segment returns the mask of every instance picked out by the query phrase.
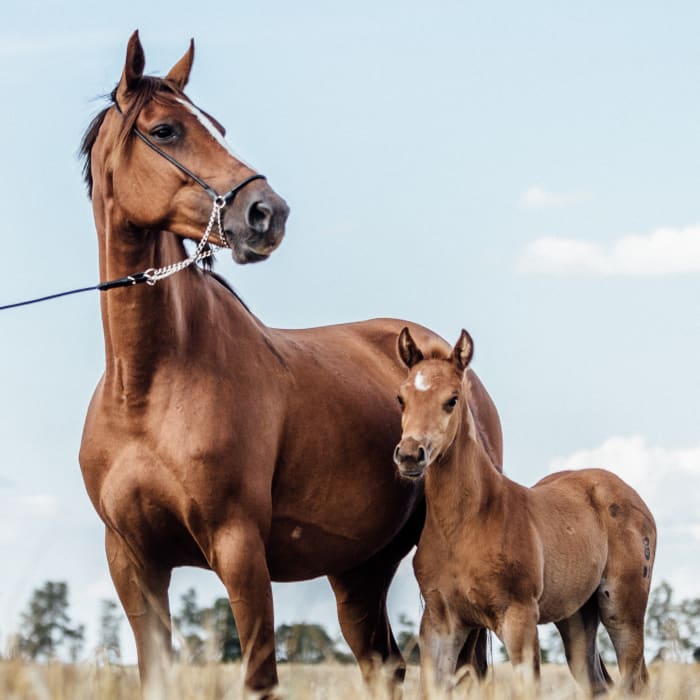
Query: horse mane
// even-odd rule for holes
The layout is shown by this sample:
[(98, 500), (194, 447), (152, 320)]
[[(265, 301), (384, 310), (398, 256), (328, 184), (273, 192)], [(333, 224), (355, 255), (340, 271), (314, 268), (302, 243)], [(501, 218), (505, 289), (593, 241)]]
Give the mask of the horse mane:
[[(164, 94), (180, 97), (184, 97), (183, 93), (177, 88), (173, 82), (166, 79), (154, 76), (143, 76), (136, 87), (129, 93), (130, 99), (129, 105), (122, 113), (122, 122), (118, 137), (118, 147), (123, 148), (126, 144), (134, 127), (138, 115), (147, 102), (154, 100), (163, 99)], [(92, 198), (93, 180), (91, 165), (91, 153), (107, 113), (115, 105), (121, 110), (122, 106), (117, 104), (116, 95), (118, 87), (117, 85), (108, 96), (109, 104), (94, 117), (82, 138), (78, 153), (83, 162), (82, 171), (89, 197)]]
[(249, 307), (230, 283), (222, 276), (218, 273), (212, 270), (210, 266), (208, 267), (204, 267), (204, 272), (215, 280), (231, 293), (247, 312), (252, 315), (252, 312)]

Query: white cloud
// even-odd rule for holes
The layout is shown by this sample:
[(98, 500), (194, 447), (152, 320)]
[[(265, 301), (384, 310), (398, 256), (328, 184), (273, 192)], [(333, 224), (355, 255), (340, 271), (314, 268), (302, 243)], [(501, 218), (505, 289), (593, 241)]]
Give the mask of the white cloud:
[(697, 581), (700, 577), (700, 559), (697, 554), (700, 543), (700, 447), (672, 449), (651, 445), (642, 435), (610, 437), (599, 446), (552, 459), (550, 463), (550, 472), (568, 469), (604, 468), (614, 472), (634, 488), (646, 502), (656, 520), (658, 531), (658, 544), (654, 580), (657, 584), (662, 580), (670, 581), (682, 596), (697, 596)]
[(527, 274), (558, 275), (628, 276), (635, 275), (667, 275), (700, 272), (700, 225), (679, 228), (659, 228), (648, 234), (622, 236), (607, 245), (568, 238), (543, 237), (530, 242), (518, 260), (518, 270)]
[(591, 199), (590, 193), (580, 190), (564, 193), (557, 193), (547, 190), (540, 186), (535, 185), (530, 187), (521, 194), (519, 200), (520, 205), (527, 208), (550, 208), (571, 206), (583, 203)]

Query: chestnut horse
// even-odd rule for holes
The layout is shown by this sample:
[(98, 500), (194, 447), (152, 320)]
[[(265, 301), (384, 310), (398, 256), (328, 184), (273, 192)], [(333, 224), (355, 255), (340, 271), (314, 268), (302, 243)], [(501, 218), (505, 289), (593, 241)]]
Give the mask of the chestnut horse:
[[(336, 598), (340, 628), (367, 678), (376, 658), (396, 661), (396, 679), (402, 676), (401, 657), (386, 616), (386, 594), (398, 564), (417, 541), (425, 515), (423, 486), (399, 479), (390, 457), (401, 427), (393, 390), (403, 374), (394, 339), (404, 323), (385, 319), (313, 329), (285, 331), (267, 328), (219, 278), (194, 264), (155, 284), (118, 288), (101, 295), (107, 366), (89, 407), (79, 458), (88, 494), (106, 527), (106, 549), (111, 576), (135, 635), (141, 678), (147, 695), (160, 695), (171, 641), (168, 589), (172, 568), (187, 565), (212, 569), (225, 585), (248, 663), (245, 681), (250, 688), (267, 691), (277, 683), (271, 580), (292, 581), (327, 575)], [(193, 46), (163, 79), (143, 75), (144, 55), (137, 33), (129, 40), (124, 71), (107, 108), (97, 116), (85, 136), (82, 147), (98, 236), (101, 279), (106, 281), (187, 258), (183, 240), (202, 241), (205, 226), (213, 244), (230, 246), (238, 263), (265, 259), (282, 240), (288, 208), (263, 179), (233, 155), (223, 138), (223, 129), (183, 95), (193, 60)], [(497, 467), (501, 464), (502, 440), (498, 415), (488, 394), (474, 375), (474, 412), (486, 450)], [(442, 342), (428, 330), (412, 325), (412, 331), (425, 342)], [(484, 662), (485, 632), (480, 636), (475, 653)], [(208, 226), (220, 216), (221, 228)]]
[(403, 406), (402, 437), (395, 451), (395, 461), (402, 475), (414, 480), (425, 474), (426, 520), (413, 565), (426, 604), (420, 632), (421, 652), (437, 683), (446, 683), (455, 672), (455, 661), (467, 633), (475, 627), (488, 627), (503, 641), (512, 663), (528, 676), (539, 677), (537, 624), (554, 622), (562, 636), (570, 670), (578, 682), (595, 694), (604, 692), (611, 681), (596, 649), (596, 632), (601, 619), (613, 642), (625, 690), (639, 692), (648, 681), (644, 658), (644, 619), (656, 547), (656, 530), (653, 517), (637, 493), (614, 474), (598, 469), (559, 472), (548, 476), (531, 488), (521, 487), (494, 469), (478, 438), (472, 407), (475, 387), (467, 370), (472, 357), (473, 342), (465, 330), (449, 355), (442, 346), (418, 345), (407, 327), (399, 334), (399, 354), (410, 371), (400, 390), (399, 399)]

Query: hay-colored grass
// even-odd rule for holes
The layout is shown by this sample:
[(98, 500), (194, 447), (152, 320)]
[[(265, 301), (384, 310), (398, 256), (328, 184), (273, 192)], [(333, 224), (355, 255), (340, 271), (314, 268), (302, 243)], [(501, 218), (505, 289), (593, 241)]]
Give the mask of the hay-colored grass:
[[(135, 667), (25, 663), (17, 661), (0, 661), (0, 698), (6, 700), (138, 700), (138, 675)], [(290, 700), (381, 700), (389, 696), (382, 686), (369, 690), (363, 686), (357, 666), (330, 664), (312, 665), (280, 664), (281, 696)], [(235, 700), (244, 697), (241, 664), (199, 666), (174, 666), (171, 686), (163, 695), (169, 700)], [(667, 700), (700, 700), (700, 665), (664, 663), (652, 665), (650, 690), (644, 697)], [(532, 689), (525, 690), (518, 685), (508, 664), (497, 664), (485, 682), (478, 685), (467, 679), (452, 693), (453, 700), (530, 700), (536, 696)], [(547, 700), (579, 700), (585, 697), (573, 680), (565, 666), (549, 665), (543, 667), (542, 681), (538, 697)], [(407, 700), (419, 697), (419, 675), (417, 667), (409, 667), (403, 697)], [(444, 694), (433, 692), (429, 700), (442, 700)], [(613, 700), (624, 696), (614, 690), (608, 697)]]

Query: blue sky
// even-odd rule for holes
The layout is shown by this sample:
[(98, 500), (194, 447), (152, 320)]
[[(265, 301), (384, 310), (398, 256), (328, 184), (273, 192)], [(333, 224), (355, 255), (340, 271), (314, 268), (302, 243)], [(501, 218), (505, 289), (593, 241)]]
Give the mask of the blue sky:
[[(240, 268), (222, 254), (217, 268), (233, 283), (258, 316), (270, 325), (300, 327), (389, 315), (420, 321), (454, 341), (463, 326), (476, 338), (475, 368), (496, 400), (504, 425), (507, 473), (526, 484), (557, 468), (600, 466), (618, 471), (645, 496), (659, 522), (660, 540), (655, 582), (667, 579), (685, 596), (700, 596), (700, 433), (700, 313), (700, 138), (699, 45), (700, 6), (690, 2), (591, 2), (572, 7), (553, 2), (320, 3), (140, 3), (9, 2), (0, 9), (0, 130), (4, 136), (0, 174), (0, 234), (7, 263), (0, 278), (0, 303), (97, 282), (96, 237), (75, 154), (83, 131), (120, 75), (128, 36), (139, 27), (150, 72), (165, 74), (195, 36), (197, 54), (188, 94), (226, 126), (232, 147), (263, 172), (292, 208), (285, 240), (267, 263)], [(32, 589), (48, 578), (70, 581), (75, 618), (94, 626), (99, 598), (113, 595), (104, 559), (101, 526), (85, 495), (76, 458), (84, 414), (104, 361), (98, 301), (95, 293), (0, 315), (0, 559), (0, 647), (4, 645)], [(277, 622), (314, 618), (336, 631), (333, 597), (323, 581), (275, 586)], [(391, 591), (392, 614), (421, 614), (408, 563)], [(224, 591), (212, 575), (183, 570), (174, 577), (173, 597), (194, 584), (205, 602)]]

